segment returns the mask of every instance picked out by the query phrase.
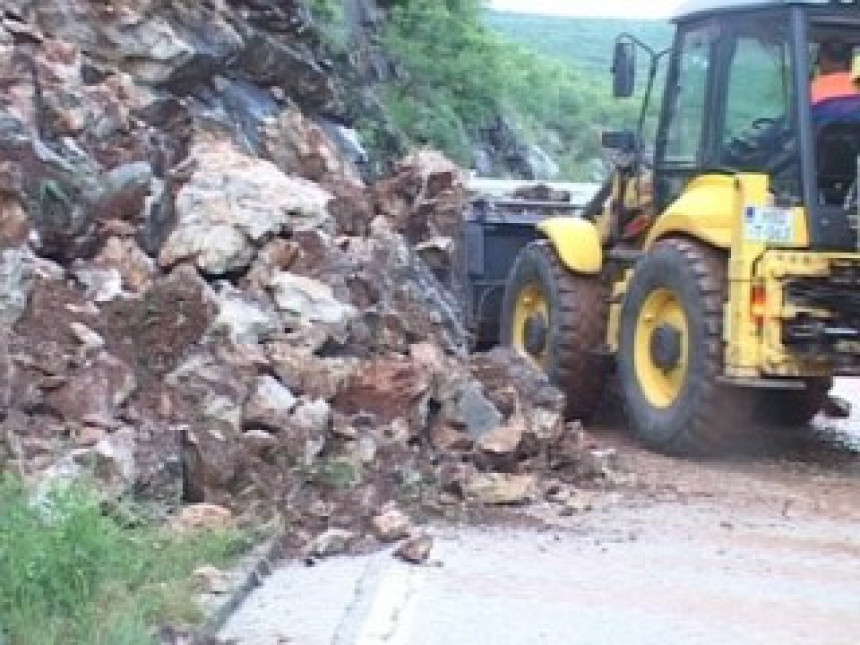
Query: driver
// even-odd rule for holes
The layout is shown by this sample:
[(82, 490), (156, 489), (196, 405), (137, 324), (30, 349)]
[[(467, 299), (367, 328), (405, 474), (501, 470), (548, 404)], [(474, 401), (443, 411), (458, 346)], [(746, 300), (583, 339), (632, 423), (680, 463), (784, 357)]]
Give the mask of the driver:
[(831, 99), (841, 98), (860, 97), (860, 90), (854, 81), (851, 71), (853, 52), (853, 46), (839, 41), (832, 40), (823, 42), (820, 46), (818, 56), (819, 76), (812, 81), (811, 88), (812, 106), (820, 104)]

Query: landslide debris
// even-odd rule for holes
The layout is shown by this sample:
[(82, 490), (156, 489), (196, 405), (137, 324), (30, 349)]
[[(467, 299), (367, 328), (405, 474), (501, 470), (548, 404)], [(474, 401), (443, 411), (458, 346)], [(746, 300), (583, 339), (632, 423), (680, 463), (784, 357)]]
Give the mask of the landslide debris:
[(338, 110), (339, 97), (315, 49), (314, 33), (301, 2), (160, 2), (11, 0), (0, 21), (0, 296), (0, 465), (39, 483), (94, 476), (106, 494), (159, 501), (178, 526), (213, 523), (237, 516), (278, 514), (285, 527), (284, 548), (312, 558), (412, 536), (400, 554), (410, 561), (423, 561), (430, 546), (414, 526), (425, 514), (467, 518), (476, 506), (522, 504), (568, 486), (582, 478), (584, 442), (563, 418), (564, 397), (540, 375), (503, 350), (470, 357), (454, 287), (458, 261), (459, 218), (468, 196), (463, 172), (435, 151), (421, 150), (398, 162), (392, 175), (368, 187), (313, 116)]

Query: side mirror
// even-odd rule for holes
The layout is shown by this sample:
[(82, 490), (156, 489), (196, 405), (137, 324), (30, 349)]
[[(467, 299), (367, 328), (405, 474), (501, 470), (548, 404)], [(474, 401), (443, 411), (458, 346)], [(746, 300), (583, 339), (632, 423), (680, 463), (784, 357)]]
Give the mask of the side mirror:
[(601, 135), (601, 146), (606, 149), (618, 152), (627, 153), (635, 152), (636, 148), (636, 136), (632, 130), (619, 130), (617, 131), (604, 131)]
[(616, 98), (628, 98), (633, 95), (635, 86), (636, 54), (636, 49), (634, 44), (627, 40), (618, 40), (615, 44), (613, 59), (612, 73), (613, 77), (613, 96)]

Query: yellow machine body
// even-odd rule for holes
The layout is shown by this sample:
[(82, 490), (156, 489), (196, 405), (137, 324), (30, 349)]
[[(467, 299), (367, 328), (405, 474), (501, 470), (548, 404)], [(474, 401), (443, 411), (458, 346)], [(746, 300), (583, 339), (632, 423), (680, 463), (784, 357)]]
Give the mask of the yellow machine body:
[[(768, 378), (803, 378), (853, 372), (832, 364), (827, 358), (795, 353), (783, 342), (784, 322), (803, 316), (811, 318), (828, 316), (826, 312), (792, 303), (786, 296), (786, 281), (802, 278), (828, 277), (834, 262), (860, 266), (860, 253), (834, 253), (810, 251), (805, 209), (801, 208), (779, 209), (772, 204), (767, 176), (763, 174), (718, 175), (709, 173), (691, 181), (681, 196), (656, 218), (644, 239), (641, 250), (646, 251), (661, 239), (680, 236), (698, 240), (728, 252), (729, 289), (724, 318), (725, 377), (740, 383)], [(567, 268), (576, 273), (599, 274), (605, 264), (598, 225), (575, 217), (546, 220), (539, 228), (551, 242)], [(615, 274), (612, 281), (606, 341), (608, 352), (618, 351), (621, 313), (628, 282), (636, 267)], [(753, 208), (778, 210), (788, 232), (775, 241), (751, 227), (747, 217)], [(846, 353), (860, 355), (859, 347), (843, 347)]]
[(562, 263), (570, 270), (576, 273), (590, 275), (599, 274), (602, 268), (603, 256), (600, 233), (594, 223), (584, 219), (569, 217), (555, 217), (546, 219), (537, 225), (538, 230), (549, 239)]

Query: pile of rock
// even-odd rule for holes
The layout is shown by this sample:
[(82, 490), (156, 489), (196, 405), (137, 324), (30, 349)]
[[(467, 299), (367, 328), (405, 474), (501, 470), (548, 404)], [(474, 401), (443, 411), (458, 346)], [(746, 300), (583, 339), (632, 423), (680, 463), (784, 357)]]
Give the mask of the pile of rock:
[(0, 111), (0, 465), (42, 482), (93, 475), (106, 493), (164, 500), (170, 509), (181, 503), (218, 503), (242, 513), (278, 508), (291, 528), (287, 542), (321, 556), (371, 539), (396, 540), (411, 533), (404, 511), (478, 504), (518, 504), (545, 493), (535, 474), (575, 465), (579, 447), (564, 426), (562, 396), (539, 375), (503, 351), (470, 357), (456, 299), (423, 259), (431, 247), (451, 267), (466, 190), (460, 170), (435, 152), (421, 151), (399, 163), (393, 176), (368, 189), (325, 132), (299, 109), (337, 103), (329, 83), (303, 37), (300, 2), (59, 2), (12, 1), (0, 25), (1, 73), (7, 91)]

